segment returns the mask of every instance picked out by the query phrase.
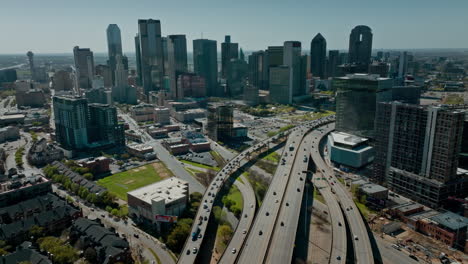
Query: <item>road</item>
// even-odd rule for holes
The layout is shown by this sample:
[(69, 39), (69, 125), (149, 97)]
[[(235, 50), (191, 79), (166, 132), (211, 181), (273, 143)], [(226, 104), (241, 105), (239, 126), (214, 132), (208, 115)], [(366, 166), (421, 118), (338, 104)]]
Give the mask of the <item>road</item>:
[(386, 241), (378, 236), (374, 236), (376, 240), (379, 250), (381, 254), (382, 258), (384, 264), (403, 264), (401, 263), (410, 264), (416, 264), (421, 263), (409, 257), (409, 254), (391, 247), (392, 243), (387, 241)]
[[(339, 204), (336, 198), (332, 192), (331, 186), (324, 179), (322, 172), (318, 169), (314, 176), (313, 181), (314, 185), (323, 197), (328, 207), (331, 221), (332, 231), (332, 249), (330, 253), (330, 263), (346, 263), (347, 245), (347, 236), (345, 222), (343, 214)], [(314, 138), (310, 143), (312, 143), (311, 154), (314, 164), (319, 168), (325, 165), (321, 156), (315, 152), (319, 149), (320, 139), (334, 129), (334, 125), (329, 125), (329, 127), (323, 135), (320, 131), (316, 131), (312, 134)]]
[[(315, 137), (316, 144), (312, 153), (312, 157), (318, 170), (322, 172), (331, 188), (335, 194), (336, 199), (338, 200), (347, 220), (350, 230), (352, 238), (354, 251), (355, 262), (358, 263), (370, 264), (374, 262), (373, 254), (369, 236), (373, 234), (368, 234), (364, 221), (360, 213), (351, 196), (346, 191), (339, 181), (338, 182), (331, 167), (327, 166), (319, 150), (318, 146), (320, 138)], [(329, 126), (334, 128), (334, 124)], [(320, 134), (325, 135), (323, 131)]]
[[(299, 148), (303, 138), (312, 128), (329, 120), (335, 117), (328, 117), (306, 123), (300, 127), (294, 128), (288, 138), (285, 149), (281, 158), (281, 163), (278, 167), (272, 180), (248, 237), (246, 242), (239, 254), (238, 263), (263, 263), (266, 259), (271, 241), (275, 243), (272, 238), (275, 229), (275, 225), (279, 225), (278, 229), (289, 225), (290, 223), (280, 221), (279, 215), (280, 209), (284, 202), (284, 207), (299, 207), (295, 210), (300, 210), (302, 198), (302, 192), (298, 201), (285, 199), (288, 193), (288, 189), (292, 189), (297, 191), (298, 187), (296, 181), (301, 181), (300, 177), (295, 177), (296, 173), (302, 174), (293, 168), (303, 163), (304, 153)], [(297, 161), (296, 158), (298, 152), (303, 154)], [(294, 243), (290, 243), (286, 248), (292, 248)], [(305, 182), (305, 176), (301, 179)], [(288, 187), (290, 181), (292, 187)], [(280, 251), (286, 251), (283, 247)], [(292, 260), (290, 260), (282, 263), (288, 263)], [(292, 241), (296, 238), (294, 234)], [(272, 262), (277, 260), (270, 259)], [(292, 198), (288, 196), (287, 199)]]
[[(100, 219), (103, 224), (107, 227), (114, 227), (117, 233), (126, 237), (132, 249), (138, 248), (142, 249), (145, 256), (149, 259), (157, 263), (152, 254), (148, 250), (149, 247), (155, 252), (160, 259), (162, 263), (166, 263), (171, 264), (175, 262), (170, 253), (165, 249), (166, 247), (156, 239), (138, 228), (132, 225), (132, 220), (128, 218), (127, 223), (121, 220), (117, 221), (108, 216), (109, 213), (96, 207), (90, 207), (85, 205), (85, 202), (78, 197), (58, 188), (54, 183), (51, 187), (55, 193), (63, 198), (70, 197), (75, 201), (75, 205), (79, 206), (82, 211), (84, 216), (92, 220), (96, 219)], [(138, 236), (138, 239), (134, 236)]]
[(161, 160), (173, 173), (173, 174), (189, 183), (189, 193), (197, 192), (204, 193), (206, 189), (203, 185), (194, 178), (185, 170), (184, 165), (165, 149), (158, 140), (153, 139), (147, 132), (139, 128), (138, 124), (129, 115), (119, 112), (119, 115), (128, 123), (130, 128), (135, 131), (141, 133), (142, 141), (146, 144), (152, 146), (159, 160)]

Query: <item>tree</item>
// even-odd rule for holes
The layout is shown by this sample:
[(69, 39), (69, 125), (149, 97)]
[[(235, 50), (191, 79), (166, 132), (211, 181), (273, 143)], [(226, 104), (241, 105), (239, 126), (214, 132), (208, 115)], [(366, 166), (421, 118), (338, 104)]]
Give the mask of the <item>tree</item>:
[(88, 173), (83, 174), (83, 177), (86, 179), (91, 181), (91, 179), (92, 181), (94, 177), (92, 173), (88, 172)]
[(240, 216), (242, 212), (242, 210), (235, 204), (233, 205), (228, 209), (237, 217), (241, 217)]
[(114, 209), (111, 210), (111, 214), (114, 216), (119, 216), (119, 210), (114, 208)]
[(126, 160), (130, 158), (130, 155), (127, 153), (123, 153), (125, 154), (120, 155), (120, 158), (124, 160)]
[(38, 240), (39, 248), (43, 251), (48, 252), (52, 254), (52, 260), (56, 263), (61, 264), (65, 264), (74, 263), (78, 258), (78, 252), (74, 248), (67, 244), (64, 244), (64, 242), (58, 238), (49, 236), (50, 237), (43, 237)]
[(91, 247), (88, 247), (84, 252), (84, 256), (88, 261), (92, 263), (97, 262), (97, 253), (95, 249)]
[(190, 195), (190, 201), (192, 202), (196, 201), (200, 202), (202, 200), (203, 196), (203, 194), (199, 192), (195, 192), (191, 194)]
[(43, 237), (45, 233), (43, 232), (45, 231), (43, 227), (36, 225), (34, 225), (30, 228), (29, 233), (30, 236), (35, 238), (36, 239)]
[(174, 252), (180, 252), (183, 246), (186, 239), (189, 235), (191, 230), (191, 226), (193, 222), (193, 220), (192, 219), (184, 218), (185, 219), (181, 219), (177, 222), (176, 226), (171, 232), (168, 236), (166, 245)]
[(220, 238), (222, 243), (225, 245), (228, 243), (232, 236), (233, 232), (232, 228), (228, 225), (224, 224), (226, 225), (221, 225), (218, 229), (217, 233), (219, 238)]

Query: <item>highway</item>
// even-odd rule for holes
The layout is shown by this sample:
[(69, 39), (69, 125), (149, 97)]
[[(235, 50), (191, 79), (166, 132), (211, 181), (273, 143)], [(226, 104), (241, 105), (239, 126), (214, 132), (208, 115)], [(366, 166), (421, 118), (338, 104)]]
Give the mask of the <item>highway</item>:
[(159, 160), (160, 160), (178, 177), (188, 182), (189, 184), (189, 193), (197, 192), (204, 193), (206, 189), (203, 185), (190, 175), (185, 169), (181, 162), (175, 157), (171, 154), (162, 146), (160, 142), (152, 138), (147, 132), (140, 128), (133, 118), (126, 114), (122, 113), (119, 110), (119, 115), (128, 123), (131, 129), (137, 132), (141, 133), (142, 142), (151, 146), (152, 146)]
[[(315, 137), (319, 136), (321, 132), (315, 130), (303, 139), (299, 148), (292, 174), (293, 176), (290, 180), (286, 191), (285, 198), (282, 203), (278, 220), (282, 224), (276, 225), (267, 254), (266, 263), (291, 263), (293, 255), (296, 232), (303, 229), (298, 228), (298, 220), (300, 216), (301, 204), (305, 186), (306, 178), (306, 173), (308, 165), (313, 143)], [(332, 196), (330, 189), (322, 191), (326, 192), (325, 196), (329, 198), (331, 205), (329, 209), (331, 218), (333, 234), (332, 249), (330, 263), (345, 263), (346, 259), (346, 229), (343, 216), (338, 204)], [(323, 126), (327, 133), (333, 130), (333, 128), (326, 128)], [(321, 177), (321, 173), (316, 173), (313, 178)], [(312, 197), (306, 197), (306, 199), (312, 199)]]
[[(318, 137), (314, 138), (315, 144), (314, 149), (312, 152), (312, 157), (317, 168), (317, 170), (322, 172), (331, 189), (333, 190), (335, 199), (337, 199), (346, 218), (349, 226), (353, 243), (355, 263), (369, 264), (374, 263), (373, 253), (368, 233), (363, 219), (351, 196), (346, 191), (339, 181), (338, 182), (331, 167), (327, 166), (319, 150), (319, 142), (322, 137)], [(325, 132), (322, 131), (320, 135), (325, 136)], [(334, 124), (329, 126), (334, 128)], [(336, 230), (334, 226), (332, 230)]]
[[(245, 244), (239, 254), (238, 263), (263, 263), (266, 259), (276, 224), (280, 228), (288, 225), (289, 223), (278, 221), (280, 209), (284, 202), (284, 207), (299, 207), (295, 210), (300, 210), (302, 198), (302, 192), (296, 181), (301, 181), (300, 178), (305, 182), (305, 177), (295, 176), (302, 173), (301, 169), (305, 168), (299, 164), (305, 164), (304, 160), (304, 156), (307, 150), (300, 150), (299, 147), (306, 133), (320, 124), (327, 123), (334, 117), (329, 117), (306, 123), (300, 127), (294, 128), (292, 133), (289, 135), (288, 140), (279, 165), (271, 182), (260, 209)], [(287, 196), (291, 188), (297, 192), (301, 192), (299, 200), (285, 200), (284, 197)], [(286, 246), (292, 248), (293, 244)], [(290, 181), (292, 187), (288, 187)], [(292, 260), (290, 260), (282, 263), (288, 263)], [(294, 234), (292, 241), (296, 238)], [(295, 167), (301, 167), (296, 170)], [(288, 196), (288, 199), (293, 197)], [(285, 251), (285, 248), (280, 249)]]

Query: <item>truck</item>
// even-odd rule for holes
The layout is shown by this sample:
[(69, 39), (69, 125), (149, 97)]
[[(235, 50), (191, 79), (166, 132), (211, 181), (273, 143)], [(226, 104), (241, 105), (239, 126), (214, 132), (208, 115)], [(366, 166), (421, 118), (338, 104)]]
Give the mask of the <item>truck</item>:
[(192, 239), (193, 241), (197, 240), (197, 238), (201, 230), (199, 226), (198, 225), (196, 229), (192, 234)]
[(294, 148), (293, 144), (290, 144), (289, 149), (291, 151), (295, 150), (294, 149)]

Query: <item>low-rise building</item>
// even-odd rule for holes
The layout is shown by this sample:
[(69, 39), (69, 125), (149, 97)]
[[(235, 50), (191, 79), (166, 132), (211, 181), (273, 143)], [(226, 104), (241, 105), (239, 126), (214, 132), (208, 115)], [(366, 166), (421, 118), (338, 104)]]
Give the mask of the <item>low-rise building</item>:
[(163, 141), (162, 144), (171, 154), (176, 155), (180, 155), (189, 152), (189, 144), (182, 138), (175, 138), (171, 139), (168, 139)]
[(138, 122), (141, 122), (154, 121), (154, 106), (150, 104), (138, 104), (140, 105), (133, 106), (130, 111), (130, 114), (133, 119)]
[(49, 144), (45, 138), (41, 138), (41, 139), (34, 143), (28, 152), (27, 157), (28, 161), (33, 165), (40, 166), (52, 163), (54, 161), (58, 161), (64, 158), (64, 151), (53, 144)]
[(21, 244), (21, 245), (17, 247), (16, 251), (12, 252), (0, 257), (0, 263), (5, 264), (31, 263), (32, 264), (52, 264), (52, 261), (46, 256), (39, 253), (36, 249), (32, 247), (32, 243), (27, 241)]
[(70, 240), (73, 242), (80, 241), (84, 249), (89, 247), (95, 249), (97, 254), (97, 263), (133, 263), (129, 244), (125, 238), (121, 238), (115, 233), (104, 227), (100, 223), (84, 218), (79, 218), (73, 222), (70, 232)]
[(139, 134), (132, 130), (128, 130), (124, 132), (126, 139), (132, 141), (137, 142), (141, 142), (141, 134)]
[(0, 128), (0, 143), (2, 143), (6, 141), (10, 141), (20, 139), (19, 128), (15, 126), (8, 126), (6, 127)]
[(370, 199), (383, 201), (387, 200), (388, 196), (388, 189), (380, 185), (371, 183), (366, 183), (368, 184), (361, 185), (359, 189), (364, 195), (366, 195), (368, 200)]
[(199, 118), (205, 118), (206, 116), (206, 112), (204, 109), (198, 108), (196, 109), (192, 109), (181, 111), (176, 111), (172, 112), (172, 117), (181, 122), (191, 122)]
[(368, 144), (368, 139), (352, 135), (347, 133), (341, 132), (332, 132), (328, 137), (328, 146), (330, 158), (331, 161), (338, 164), (348, 166), (354, 168), (359, 168), (364, 166), (368, 164), (373, 161), (374, 157), (374, 151), (372, 147)]
[(154, 121), (159, 124), (164, 125), (170, 124), (170, 112), (169, 108), (154, 108)]
[(177, 219), (184, 211), (188, 202), (189, 188), (189, 183), (176, 177), (172, 177), (161, 181), (132, 191), (127, 193), (129, 211), (129, 215), (137, 221), (156, 224), (159, 229), (160, 227), (160, 222), (175, 222)]
[(59, 172), (63, 175), (71, 180), (72, 182), (77, 184), (85, 188), (91, 193), (93, 193), (97, 195), (100, 195), (107, 191), (106, 190), (106, 189), (98, 185), (94, 182), (93, 181), (89, 181), (79, 174), (75, 172), (74, 172), (64, 164), (60, 162), (56, 161), (52, 162), (52, 166), (56, 167)]
[(145, 144), (129, 144), (131, 145), (127, 145), (126, 149), (128, 153), (134, 156), (141, 158), (145, 158), (151, 155), (155, 155), (153, 147), (150, 146)]
[(41, 175), (34, 175), (20, 178), (18, 175), (12, 175), (9, 179), (0, 183), (0, 207), (9, 205), (47, 193), (51, 191), (51, 182), (45, 178)]
[(108, 172), (110, 171), (110, 167), (109, 167), (111, 160), (112, 159), (102, 156), (101, 157), (93, 158), (88, 158), (76, 161), (81, 165), (81, 166), (89, 169), (91, 173), (95, 175)]
[(420, 220), (418, 224), (418, 231), (427, 235), (437, 240), (441, 241), (450, 247), (459, 248), (463, 250), (465, 245), (466, 235), (468, 224), (468, 218), (461, 216), (451, 212), (446, 212), (424, 219)]
[(164, 128), (159, 128), (153, 127), (148, 129), (148, 134), (152, 137), (156, 139), (163, 138), (169, 137), (168, 136), (168, 130)]
[(25, 115), (23, 114), (9, 114), (11, 115), (6, 115), (0, 116), (0, 125), (3, 126), (13, 124), (23, 124), (25, 119)]
[(235, 139), (247, 138), (248, 136), (248, 130), (247, 126), (238, 123), (234, 123), (233, 126), (232, 133), (232, 137)]

